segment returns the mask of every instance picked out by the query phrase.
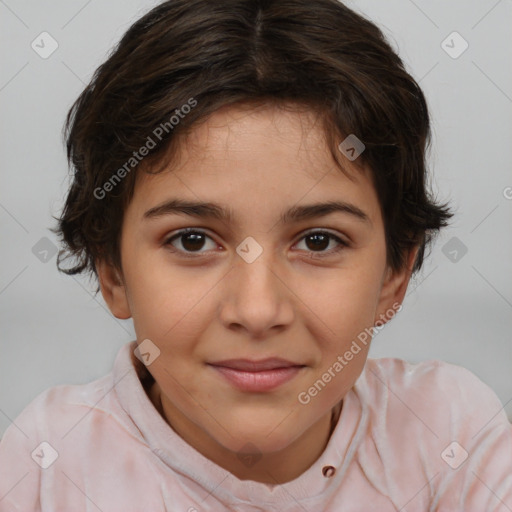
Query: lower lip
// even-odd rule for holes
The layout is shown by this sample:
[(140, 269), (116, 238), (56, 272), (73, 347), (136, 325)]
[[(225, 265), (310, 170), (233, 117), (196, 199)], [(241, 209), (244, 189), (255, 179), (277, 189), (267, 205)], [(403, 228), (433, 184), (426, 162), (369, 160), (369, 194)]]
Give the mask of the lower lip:
[(237, 370), (231, 368), (211, 365), (216, 370), (220, 373), (232, 384), (241, 390), (246, 391), (257, 392), (270, 391), (289, 381), (298, 374), (303, 367), (293, 366), (295, 367), (278, 368), (271, 370), (253, 372)]

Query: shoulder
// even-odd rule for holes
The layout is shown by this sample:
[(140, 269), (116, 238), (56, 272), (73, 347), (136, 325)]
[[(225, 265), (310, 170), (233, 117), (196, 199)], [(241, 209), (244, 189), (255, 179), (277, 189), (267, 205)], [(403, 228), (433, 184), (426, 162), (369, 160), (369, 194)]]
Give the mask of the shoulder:
[[(9, 425), (0, 440), (0, 495), (5, 497), (5, 507), (11, 505), (13, 510), (22, 505), (27, 510), (38, 510), (39, 489), (42, 484), (43, 471), (47, 471), (65, 450), (62, 449), (63, 441), (68, 433), (72, 434), (73, 426), (80, 425), (82, 420), (92, 408), (94, 404), (108, 385), (109, 378), (105, 377), (83, 385), (64, 385), (52, 387), (36, 396)], [(75, 438), (71, 440), (74, 450), (79, 449), (81, 445)]]
[(29, 444), (36, 439), (63, 439), (75, 437), (79, 432), (98, 431), (107, 424), (123, 429), (134, 435), (139, 433), (122, 407), (118, 398), (118, 393), (123, 386), (133, 386), (134, 376), (124, 379), (129, 373), (136, 374), (135, 369), (129, 360), (129, 351), (131, 344), (126, 344), (119, 351), (112, 369), (107, 375), (87, 383), (54, 386), (38, 394), (9, 425), (0, 441), (0, 456), (7, 449), (6, 445)]
[[(436, 360), (430, 360), (414, 364), (395, 358), (369, 359), (353, 390), (361, 407), (363, 436), (357, 450), (359, 462), (372, 479), (372, 484), (394, 499), (394, 503), (401, 506), (406, 502), (422, 511), (438, 499), (444, 510), (490, 510), (488, 500), (493, 498), (475, 475), (480, 475), (491, 488), (511, 491), (510, 462), (512, 455), (512, 428), (499, 399), (491, 388), (470, 371), (460, 366)], [(411, 502), (410, 489), (421, 489)], [(425, 475), (430, 476), (429, 485), (425, 485)]]
[(464, 401), (469, 400), (474, 403), (475, 394), (489, 399), (493, 405), (502, 405), (493, 390), (471, 371), (461, 366), (438, 360), (428, 360), (417, 363), (413, 363), (397, 358), (382, 358), (380, 359), (368, 359), (361, 378), (361, 384), (373, 388), (388, 387), (388, 392), (397, 391), (408, 395), (425, 397), (432, 396), (437, 398), (437, 403), (441, 402), (443, 397), (448, 400), (453, 397)]
[[(2, 440), (16, 433), (29, 438), (35, 436), (37, 431), (39, 435), (64, 435), (67, 428), (71, 427), (74, 421), (78, 421), (86, 413), (101, 403), (103, 397), (107, 398), (108, 390), (112, 383), (112, 377), (110, 374), (85, 384), (65, 385), (54, 386), (38, 394), (22, 411), (7, 429)], [(111, 402), (111, 398), (105, 401), (104, 406)], [(100, 407), (97, 411), (101, 411)]]
[[(120, 393), (130, 397), (144, 392), (129, 357), (131, 345), (121, 348), (111, 373), (85, 384), (54, 386), (35, 397), (11, 423), (0, 440), (0, 495), (3, 505), (18, 510), (37, 510), (42, 495), (47, 496), (50, 488), (52, 499), (58, 494), (59, 499), (67, 499), (68, 477), (78, 486), (91, 485), (93, 476), (107, 485), (108, 479), (103, 478), (107, 472), (118, 472), (118, 480), (131, 473), (121, 474), (119, 469), (133, 463), (132, 459), (146, 452), (147, 448), (140, 432), (127, 411), (123, 408)], [(89, 471), (92, 465), (103, 469), (98, 473)]]
[(371, 413), (382, 414), (384, 410), (393, 417), (427, 430), (439, 431), (464, 432), (474, 435), (490, 420), (507, 424), (508, 421), (501, 402), (493, 390), (472, 372), (464, 367), (438, 360), (429, 360), (413, 364), (398, 358), (384, 358), (380, 359), (369, 359), (360, 378), (356, 383), (355, 388)]

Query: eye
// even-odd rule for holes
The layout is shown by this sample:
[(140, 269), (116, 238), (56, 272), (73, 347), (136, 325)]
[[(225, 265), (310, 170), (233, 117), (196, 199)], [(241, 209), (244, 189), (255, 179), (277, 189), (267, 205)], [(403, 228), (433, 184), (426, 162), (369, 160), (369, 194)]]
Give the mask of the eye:
[[(347, 247), (349, 247), (349, 244), (337, 236), (329, 232), (317, 230), (318, 231), (310, 231), (300, 239), (305, 241), (306, 249), (314, 253), (320, 253), (320, 256), (335, 254)], [(337, 245), (333, 248), (329, 250), (325, 250), (330, 244), (333, 240)]]
[[(212, 247), (209, 249), (215, 249), (218, 245), (205, 232), (192, 228), (188, 228), (178, 232), (169, 238), (164, 243), (165, 246), (171, 246), (175, 248), (177, 252), (183, 253), (183, 256), (193, 256), (193, 253), (203, 254), (208, 251), (199, 252), (204, 247), (206, 239), (212, 240)], [(181, 247), (177, 247), (173, 242), (176, 240)]]

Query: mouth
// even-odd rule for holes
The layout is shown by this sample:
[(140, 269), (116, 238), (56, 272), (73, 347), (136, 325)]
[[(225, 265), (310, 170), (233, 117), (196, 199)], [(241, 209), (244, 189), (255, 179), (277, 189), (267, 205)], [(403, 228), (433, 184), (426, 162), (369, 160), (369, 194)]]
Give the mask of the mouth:
[(255, 392), (263, 392), (273, 390), (289, 381), (299, 374), (305, 366), (282, 359), (278, 358), (271, 358), (259, 361), (238, 359), (236, 360), (229, 360), (212, 363), (208, 363), (215, 371), (232, 385), (242, 391)]
[(236, 370), (256, 372), (263, 371), (300, 366), (306, 366), (299, 363), (297, 363), (278, 357), (272, 357), (260, 360), (242, 359), (231, 359), (209, 363), (208, 364), (215, 366), (229, 368)]

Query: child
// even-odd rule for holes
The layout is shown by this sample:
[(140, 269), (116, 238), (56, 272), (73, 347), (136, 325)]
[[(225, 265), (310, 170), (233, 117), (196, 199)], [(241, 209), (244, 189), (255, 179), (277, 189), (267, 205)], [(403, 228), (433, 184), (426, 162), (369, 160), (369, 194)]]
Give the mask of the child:
[(121, 319), (133, 318), (137, 339), (120, 349), (111, 374), (88, 384), (55, 387), (38, 396), (8, 428), (0, 444), (0, 511), (353, 511), (512, 511), (512, 428), (496, 395), (467, 369), (435, 360), (413, 365), (398, 359), (367, 359), (371, 337), (400, 310), (410, 277), (421, 268), (426, 248), (452, 215), (447, 205), (435, 204), (426, 187), (425, 151), (430, 138), (429, 117), (424, 95), (375, 25), (335, 0), (170, 0), (156, 7), (130, 28), (71, 109), (67, 119), (67, 153), (75, 174), (57, 229), (66, 247), (58, 259), (59, 268), (69, 274), (92, 272), (113, 315)]

